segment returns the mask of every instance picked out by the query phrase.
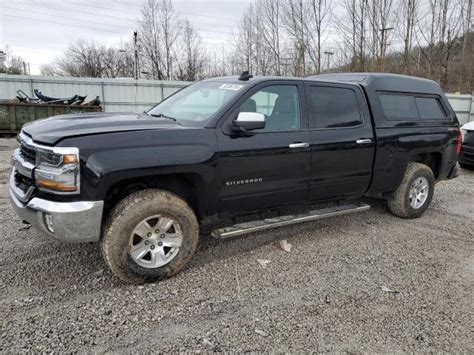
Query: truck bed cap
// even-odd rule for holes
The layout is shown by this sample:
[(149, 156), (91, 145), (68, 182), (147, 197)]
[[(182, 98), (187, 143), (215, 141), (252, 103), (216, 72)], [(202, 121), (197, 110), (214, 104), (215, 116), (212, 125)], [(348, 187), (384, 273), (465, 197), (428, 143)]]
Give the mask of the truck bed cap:
[(359, 84), (372, 92), (381, 91), (388, 91), (405, 92), (420, 93), (442, 95), (442, 91), (439, 85), (434, 81), (427, 79), (416, 77), (403, 75), (384, 73), (336, 73), (334, 74), (325, 74), (310, 76), (307, 78), (314, 80), (334, 81), (355, 84)]

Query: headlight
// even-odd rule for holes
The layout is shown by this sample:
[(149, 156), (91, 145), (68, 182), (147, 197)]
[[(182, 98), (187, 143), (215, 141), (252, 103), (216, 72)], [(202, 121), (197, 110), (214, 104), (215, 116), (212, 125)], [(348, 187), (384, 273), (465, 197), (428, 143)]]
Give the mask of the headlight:
[(53, 150), (48, 150), (38, 149), (36, 153), (36, 157), (35, 180), (37, 185), (40, 189), (56, 193), (65, 194), (76, 194), (80, 192), (80, 176), (79, 153), (78, 148), (53, 148)]

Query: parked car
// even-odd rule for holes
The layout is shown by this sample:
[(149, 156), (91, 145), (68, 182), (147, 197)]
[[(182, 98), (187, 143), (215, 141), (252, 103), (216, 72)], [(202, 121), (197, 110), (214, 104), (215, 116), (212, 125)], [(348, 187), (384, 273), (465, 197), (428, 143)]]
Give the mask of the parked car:
[(459, 163), (462, 169), (474, 170), (474, 122), (469, 122), (462, 126), (462, 128), (465, 132), (463, 140), (461, 147), (461, 151), (459, 159)]
[[(456, 177), (461, 134), (456, 116), (438, 84), (430, 80), (389, 74), (343, 74), (316, 76), (307, 78), (255, 77), (245, 73), (238, 77), (227, 77), (205, 80), (186, 87), (142, 114), (95, 113), (58, 116), (26, 124), (19, 135), (20, 148), (15, 150), (10, 185), (11, 201), (19, 216), (45, 234), (58, 240), (76, 242), (99, 241), (105, 261), (114, 274), (125, 281), (136, 283), (156, 281), (176, 274), (189, 262), (198, 245), (200, 228), (204, 225), (217, 225), (211, 235), (223, 238), (284, 225), (366, 210), (369, 206), (359, 200), (365, 195), (386, 198), (390, 212), (402, 218), (415, 218), (421, 216), (432, 200), (436, 182)], [(257, 211), (276, 211), (274, 217), (219, 227), (219, 221)], [(313, 206), (295, 214), (284, 214), (287, 208)]]

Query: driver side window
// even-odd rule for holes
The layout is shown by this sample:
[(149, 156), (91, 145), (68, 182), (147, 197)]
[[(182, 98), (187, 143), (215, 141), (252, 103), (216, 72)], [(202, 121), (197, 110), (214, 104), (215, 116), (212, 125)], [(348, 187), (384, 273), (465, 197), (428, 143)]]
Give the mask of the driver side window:
[(256, 132), (272, 132), (296, 130), (300, 129), (300, 112), (298, 90), (296, 86), (292, 85), (274, 85), (262, 88), (245, 101), (240, 107), (240, 112), (256, 112), (264, 114), (266, 123), (264, 129), (256, 130)]

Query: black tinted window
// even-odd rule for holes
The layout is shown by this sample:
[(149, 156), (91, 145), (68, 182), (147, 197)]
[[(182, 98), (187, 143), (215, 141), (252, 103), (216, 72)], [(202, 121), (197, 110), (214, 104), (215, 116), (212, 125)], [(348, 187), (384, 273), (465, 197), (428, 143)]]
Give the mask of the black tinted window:
[(360, 114), (356, 95), (354, 91), (350, 89), (330, 87), (311, 86), (309, 89), (309, 102), (311, 110), (310, 115), (316, 122), (316, 128), (326, 128), (349, 127), (361, 125), (362, 121)]
[(416, 97), (415, 99), (421, 119), (439, 119), (446, 118), (446, 114), (440, 103), (438, 99), (431, 97)]
[(386, 118), (391, 119), (408, 119), (419, 118), (414, 96), (409, 95), (391, 94), (379, 94), (380, 102)]

